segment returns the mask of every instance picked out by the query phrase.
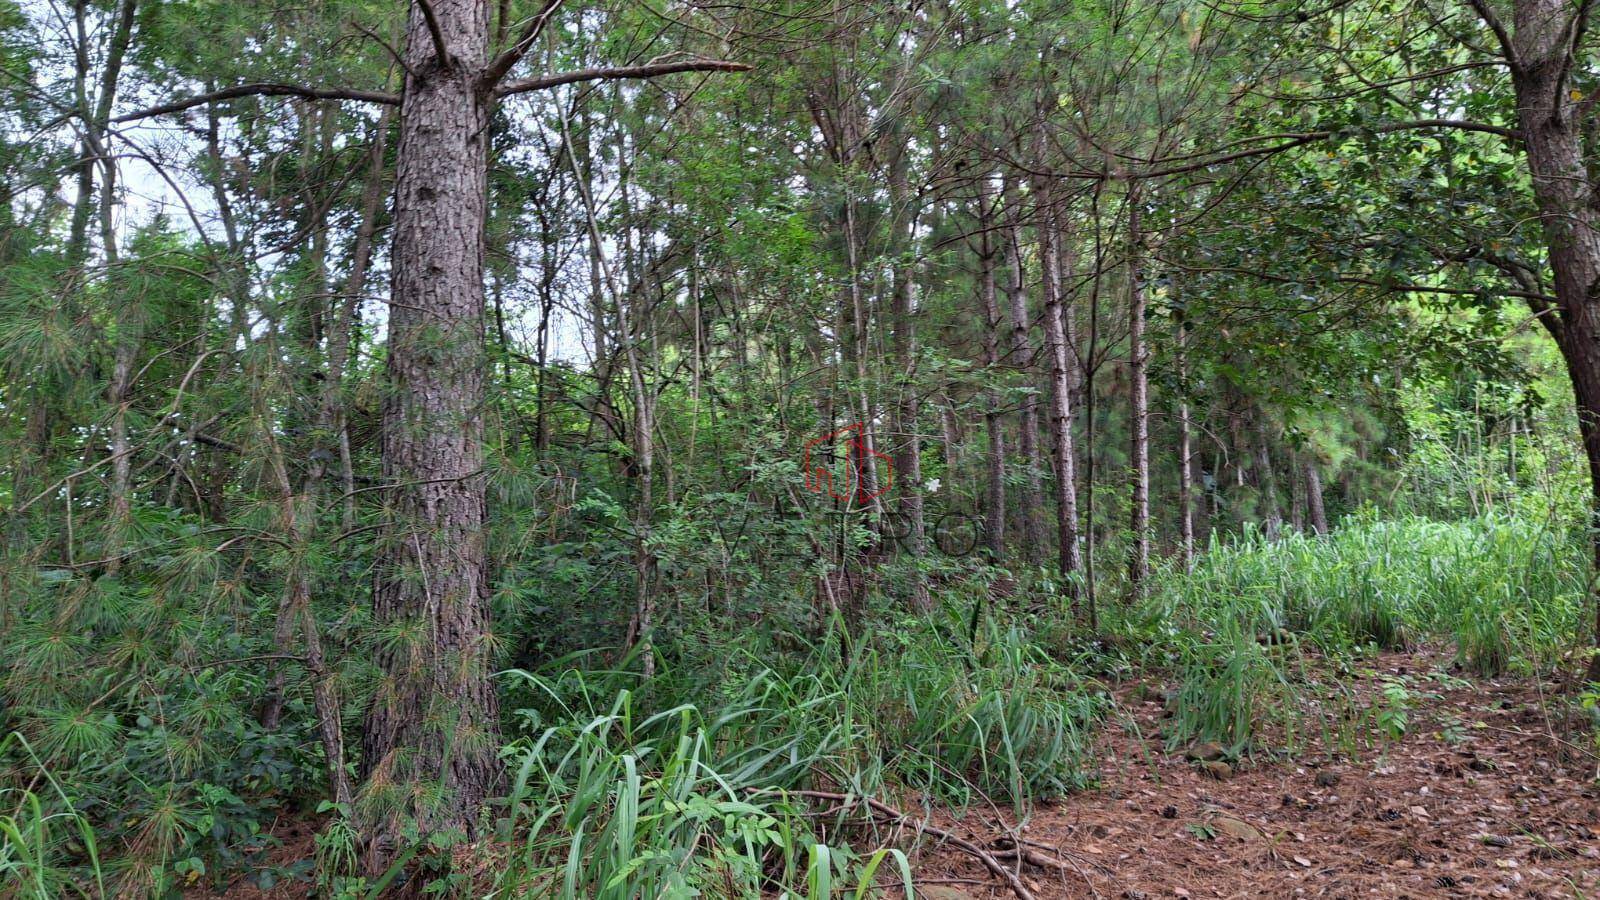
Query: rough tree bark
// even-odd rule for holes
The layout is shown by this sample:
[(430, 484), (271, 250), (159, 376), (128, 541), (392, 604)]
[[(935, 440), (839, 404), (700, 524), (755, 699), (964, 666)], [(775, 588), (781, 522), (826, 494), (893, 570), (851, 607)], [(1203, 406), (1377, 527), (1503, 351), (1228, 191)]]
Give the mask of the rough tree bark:
[[(363, 737), (362, 865), (370, 875), (385, 872), (412, 830), (422, 836), (472, 832), (498, 776), (498, 710), (490, 679), (489, 604), (483, 529), (486, 502), (482, 410), (486, 370), (484, 269), (488, 121), (497, 98), (579, 82), (647, 78), (684, 71), (743, 71), (745, 64), (695, 58), (630, 66), (589, 68), (516, 80), (505, 79), (560, 7), (553, 2), (527, 21), (511, 47), (489, 57), (489, 0), (416, 0), (409, 8), (404, 51), (405, 83), (401, 97), (374, 91), (261, 83), (242, 84), (160, 104), (114, 118), (119, 123), (174, 113), (230, 97), (279, 95), (400, 105), (382, 447), (385, 501), (392, 518), (374, 570), (373, 607), (378, 630), (386, 636), (376, 656), (384, 675), (368, 709)], [(417, 894), (424, 879), (410, 878), (400, 891)]]
[(422, 3), (411, 4), (404, 55), (408, 71), (402, 100), (394, 203), (393, 270), (388, 316), (387, 388), (382, 411), (383, 475), (394, 520), (376, 567), (373, 598), (376, 629), (395, 637), (379, 643), (378, 661), (384, 675), (366, 715), (362, 760), (367, 806), (364, 859), (368, 872), (382, 873), (403, 846), (403, 829), (410, 819), (423, 835), (447, 831), (472, 832), (485, 800), (497, 781), (498, 709), (490, 679), (489, 602), (484, 543), (485, 489), (482, 409), (485, 371), (483, 270), (487, 167), (486, 138), (492, 98), (480, 79), (488, 60), (490, 4), (482, 0), (436, 0), (431, 6), (443, 47), (438, 47)]
[[(1596, 186), (1590, 175), (1584, 137), (1585, 118), (1592, 115), (1593, 98), (1570, 89), (1593, 3), (1564, 0), (1517, 0), (1513, 5), (1513, 31), (1508, 31), (1485, 0), (1472, 0), (1472, 5), (1494, 34), (1511, 72), (1521, 134), (1534, 197), (1548, 249), (1556, 299), (1555, 309), (1547, 309), (1542, 301), (1529, 301), (1562, 352), (1574, 393), (1578, 422), (1591, 480), (1591, 512), (1590, 535), (1593, 569), (1600, 576), (1600, 211), (1595, 206)], [(1600, 680), (1600, 652), (1590, 658), (1590, 679)], [(1600, 648), (1600, 605), (1595, 604), (1594, 642)]]

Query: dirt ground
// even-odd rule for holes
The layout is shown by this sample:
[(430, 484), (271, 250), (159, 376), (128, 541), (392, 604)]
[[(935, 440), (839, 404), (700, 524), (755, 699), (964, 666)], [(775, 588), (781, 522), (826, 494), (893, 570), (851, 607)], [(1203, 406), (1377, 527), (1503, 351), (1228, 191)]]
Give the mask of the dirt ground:
[[(1014, 844), (1001, 837), (1017, 820), (991, 807), (935, 816), (932, 822), (995, 854), (1037, 898), (1430, 897), (1600, 897), (1600, 760), (1580, 728), (1568, 732), (1552, 685), (1512, 678), (1484, 680), (1447, 677), (1449, 657), (1436, 652), (1383, 655), (1348, 685), (1356, 692), (1356, 708), (1366, 707), (1379, 695), (1385, 677), (1407, 676), (1413, 704), (1403, 738), (1360, 747), (1353, 761), (1348, 752), (1332, 754), (1313, 737), (1293, 759), (1245, 758), (1207, 772), (1183, 753), (1167, 754), (1156, 737), (1164, 712), (1157, 687), (1122, 691), (1125, 722), (1108, 726), (1103, 746), (1104, 778), (1099, 788), (1036, 808), (1018, 830), (1029, 861), (1017, 862)], [(916, 865), (921, 895), (936, 900), (1011, 897), (1017, 893), (967, 852), (946, 843), (922, 850)]]

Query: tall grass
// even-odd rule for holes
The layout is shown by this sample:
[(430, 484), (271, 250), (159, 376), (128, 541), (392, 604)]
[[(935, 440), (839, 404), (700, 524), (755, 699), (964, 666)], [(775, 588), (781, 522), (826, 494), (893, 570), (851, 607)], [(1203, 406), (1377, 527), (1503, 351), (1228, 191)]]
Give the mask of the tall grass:
[(0, 740), (0, 760), (17, 753), (28, 761), (33, 774), (28, 787), (0, 789), (0, 896), (31, 900), (51, 900), (73, 896), (106, 897), (104, 878), (94, 831), (85, 817), (78, 812), (71, 797), (21, 735), (13, 733)]
[(506, 750), (516, 775), (498, 831), (512, 860), (496, 882), (503, 894), (608, 900), (646, 896), (833, 896), (836, 891), (869, 891), (889, 859), (909, 881), (909, 868), (899, 848), (884, 847), (860, 857), (850, 847), (873, 839), (858, 810), (822, 814), (788, 798), (788, 790), (823, 788), (858, 796), (911, 791), (949, 802), (982, 797), (1022, 803), (1085, 783), (1093, 728), (1106, 703), (1098, 689), (1034, 649), (1020, 630), (991, 626), (977, 648), (950, 639), (932, 622), (920, 621), (908, 633), (859, 635), (852, 652), (830, 639), (791, 659), (726, 650), (717, 671), (669, 670), (642, 684), (628, 674), (557, 667), (544, 673), (515, 672), (526, 692), (525, 735)]
[(1406, 648), (1426, 639), (1450, 642), (1458, 664), (1480, 675), (1548, 670), (1563, 661), (1586, 632), (1587, 575), (1582, 534), (1573, 528), (1493, 514), (1445, 523), (1413, 517), (1390, 521), (1353, 518), (1325, 538), (1293, 533), (1272, 541), (1254, 533), (1230, 545), (1213, 545), (1187, 573), (1172, 568), (1160, 574), (1149, 602), (1130, 613), (1127, 626), (1149, 637), (1151, 648), (1176, 666), (1181, 678), (1174, 741), (1200, 737), (1242, 746), (1261, 722), (1275, 718), (1291, 730), (1298, 721), (1297, 693), (1306, 652), (1337, 655)]

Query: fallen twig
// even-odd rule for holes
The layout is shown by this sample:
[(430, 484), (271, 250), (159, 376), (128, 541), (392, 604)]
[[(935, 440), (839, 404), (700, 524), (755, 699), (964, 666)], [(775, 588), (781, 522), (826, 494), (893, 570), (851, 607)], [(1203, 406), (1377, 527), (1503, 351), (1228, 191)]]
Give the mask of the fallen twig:
[(996, 856), (967, 840), (923, 820), (915, 820), (912, 816), (871, 797), (857, 797), (843, 793), (809, 790), (790, 790), (785, 792), (790, 795), (843, 803), (858, 801), (865, 804), (873, 811), (902, 823), (912, 823), (920, 831), (927, 832), (975, 857), (990, 871), (1003, 879), (1020, 900), (1037, 900), (1033, 894), (1015, 873), (1000, 863)]

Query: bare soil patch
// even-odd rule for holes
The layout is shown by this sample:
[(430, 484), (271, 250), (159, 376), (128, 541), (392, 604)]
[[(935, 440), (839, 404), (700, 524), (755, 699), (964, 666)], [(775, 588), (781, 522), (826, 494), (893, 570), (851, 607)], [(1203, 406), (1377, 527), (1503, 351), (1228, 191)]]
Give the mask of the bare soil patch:
[[(1230, 762), (1227, 773), (1167, 751), (1155, 736), (1163, 724), (1163, 705), (1150, 687), (1122, 690), (1124, 721), (1109, 723), (1103, 742), (1103, 779), (1099, 788), (1038, 807), (1019, 825), (1009, 812), (986, 807), (934, 814), (934, 823), (986, 848), (995, 848), (1037, 898), (1366, 897), (1590, 897), (1600, 895), (1600, 775), (1590, 741), (1576, 722), (1559, 711), (1571, 702), (1555, 695), (1556, 686), (1513, 677), (1487, 680), (1442, 678), (1450, 658), (1439, 652), (1380, 656), (1346, 687), (1355, 691), (1358, 709), (1377, 701), (1385, 677), (1411, 676), (1414, 700), (1404, 737), (1361, 748), (1356, 758), (1313, 735), (1292, 759), (1259, 752)], [(916, 867), (925, 895), (942, 900), (1015, 896), (1013, 891), (969, 854), (947, 845), (924, 849)], [(1023, 840), (1023, 862), (1003, 834), (1009, 831)]]

